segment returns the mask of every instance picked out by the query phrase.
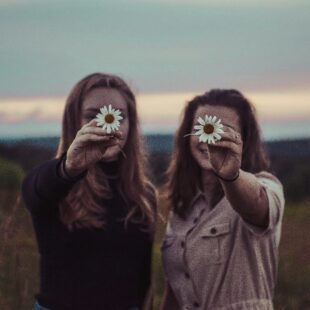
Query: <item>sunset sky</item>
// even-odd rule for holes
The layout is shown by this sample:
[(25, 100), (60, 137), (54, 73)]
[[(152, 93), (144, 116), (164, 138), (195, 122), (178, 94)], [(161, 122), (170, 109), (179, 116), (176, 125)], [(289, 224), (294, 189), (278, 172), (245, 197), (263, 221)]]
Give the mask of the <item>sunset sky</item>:
[(270, 139), (301, 137), (310, 137), (310, 1), (262, 0), (258, 1), (244, 0), (227, 1), (221, 0), (129, 0), (94, 0), (90, 1), (74, 0), (61, 1), (23, 0), (0, 0), (0, 137), (59, 135), (65, 98), (74, 84), (87, 74), (98, 71), (118, 74), (125, 78), (136, 94), (143, 132), (173, 132), (178, 124), (183, 105), (194, 96), (212, 88), (236, 88), (243, 92), (256, 106), (264, 137)]

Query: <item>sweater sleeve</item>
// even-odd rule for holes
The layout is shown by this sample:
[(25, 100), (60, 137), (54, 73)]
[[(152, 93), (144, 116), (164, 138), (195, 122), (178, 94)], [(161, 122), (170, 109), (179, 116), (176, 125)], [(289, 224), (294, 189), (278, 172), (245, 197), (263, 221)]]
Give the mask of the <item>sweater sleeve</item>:
[(22, 186), (21, 190), (23, 199), (28, 210), (32, 213), (44, 212), (55, 208), (62, 199), (65, 198), (75, 183), (82, 179), (86, 175), (87, 171), (77, 177), (70, 179), (66, 179), (61, 176), (59, 171), (60, 165), (67, 155), (65, 151), (60, 158), (54, 158), (34, 167), (27, 173), (22, 182)]

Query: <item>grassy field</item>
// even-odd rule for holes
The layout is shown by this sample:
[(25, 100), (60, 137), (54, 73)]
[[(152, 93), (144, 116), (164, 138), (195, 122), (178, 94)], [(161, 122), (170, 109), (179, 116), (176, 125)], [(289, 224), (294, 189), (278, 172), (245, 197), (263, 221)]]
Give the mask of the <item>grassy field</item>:
[[(1, 235), (0, 246), (0, 310), (30, 310), (34, 301), (34, 294), (37, 290), (39, 285), (38, 272), (38, 253), (30, 217), (20, 198), (19, 186), (23, 173), (18, 167), (6, 163), (5, 167), (11, 175), (10, 180), (16, 185), (8, 184), (0, 179), (0, 231)], [(280, 248), (279, 276), (274, 299), (275, 309), (302, 309), (310, 309), (310, 298), (309, 294), (310, 282), (310, 247), (308, 235), (309, 231), (310, 207), (310, 201), (297, 204), (287, 204), (284, 215)], [(163, 223), (159, 222), (154, 248), (153, 265), (153, 277), (155, 292), (154, 309), (158, 309), (163, 290), (163, 277), (159, 245), (162, 239), (165, 227)], [(160, 209), (164, 210), (164, 205), (160, 202)]]

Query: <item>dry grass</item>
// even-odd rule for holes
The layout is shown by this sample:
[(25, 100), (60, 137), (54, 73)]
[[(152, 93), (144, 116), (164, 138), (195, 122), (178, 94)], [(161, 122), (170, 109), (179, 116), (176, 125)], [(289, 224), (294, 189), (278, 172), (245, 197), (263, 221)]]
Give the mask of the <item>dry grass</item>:
[[(38, 253), (30, 217), (22, 202), (19, 198), (19, 191), (9, 192), (0, 190), (0, 229), (2, 238), (0, 244), (0, 310), (28, 310), (33, 306), (34, 294), (37, 290), (39, 285), (38, 268)], [(310, 250), (308, 234), (309, 230), (310, 208), (309, 201), (296, 205), (287, 204), (284, 217), (280, 247), (280, 256), (279, 273), (274, 302), (276, 309), (286, 310), (295, 309), (310, 309), (309, 303), (310, 299), (308, 291), (310, 284)], [(154, 309), (158, 309), (163, 290), (163, 277), (159, 245), (164, 233), (164, 223), (159, 222), (154, 248), (153, 263), (153, 276), (155, 291)], [(164, 209), (162, 202), (159, 209)]]

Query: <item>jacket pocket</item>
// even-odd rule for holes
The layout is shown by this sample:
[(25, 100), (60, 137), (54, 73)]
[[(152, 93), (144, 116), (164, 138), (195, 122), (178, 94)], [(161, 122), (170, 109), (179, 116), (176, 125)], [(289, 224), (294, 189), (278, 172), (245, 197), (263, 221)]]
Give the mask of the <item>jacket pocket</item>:
[(204, 256), (204, 262), (207, 264), (219, 264), (224, 262), (228, 256), (231, 238), (230, 229), (230, 225), (229, 221), (224, 223), (219, 223), (204, 227), (200, 235), (201, 239), (201, 245), (202, 243), (201, 251), (203, 251), (202, 255)]

